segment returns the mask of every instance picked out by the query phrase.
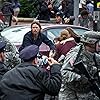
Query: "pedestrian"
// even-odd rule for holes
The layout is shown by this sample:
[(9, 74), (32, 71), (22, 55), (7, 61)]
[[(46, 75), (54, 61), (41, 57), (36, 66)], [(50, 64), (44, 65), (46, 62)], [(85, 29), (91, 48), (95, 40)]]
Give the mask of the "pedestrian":
[(2, 13), (6, 15), (4, 16), (7, 17), (5, 20), (7, 20), (9, 17), (8, 17), (9, 15), (10, 17), (9, 21), (10, 20), (11, 21), (10, 24), (11, 25), (12, 20), (13, 21), (17, 22), (15, 24), (19, 23), (18, 22), (18, 18), (17, 18), (20, 11), (20, 5), (21, 7), (19, 0), (8, 0), (4, 1), (4, 2), (1, 9)]
[(56, 52), (54, 58), (59, 61), (59, 60), (61, 56), (62, 55), (66, 56), (66, 55), (71, 48), (75, 46), (76, 46), (77, 43), (76, 42), (74, 38), (77, 36), (78, 36), (74, 31), (72, 28), (69, 27), (61, 31), (59, 38), (59, 42), (60, 41), (56, 46), (56, 51), (55, 49)]
[[(80, 41), (82, 42), (80, 43), (69, 51), (66, 56), (63, 64), (61, 69), (62, 79), (62, 83), (61, 88), (59, 94), (59, 100), (100, 100), (100, 99), (92, 92), (96, 90), (91, 90), (91, 84), (90, 86), (89, 82), (85, 76), (83, 74), (82, 76), (78, 74), (74, 71), (73, 70), (74, 66), (73, 66), (74, 64), (79, 62), (82, 61), (85, 66), (86, 70), (88, 71), (92, 78), (93, 77), (94, 77), (96, 73), (97, 73), (100, 68), (99, 65), (100, 67), (100, 58), (99, 54), (100, 50), (100, 33), (95, 32), (91, 31), (89, 31), (84, 34), (84, 38)], [(82, 69), (81, 72), (83, 71)]]
[(2, 5), (1, 10), (4, 16), (3, 20), (4, 24), (9, 25), (7, 26), (11, 26), (12, 18), (12, 17), (14, 13), (12, 3), (5, 1), (4, 1)]
[(87, 0), (80, 0), (79, 7), (79, 12), (81, 12), (83, 10), (87, 10), (86, 3)]
[[(73, 16), (71, 16), (68, 18), (64, 16), (63, 12), (59, 11), (60, 12), (57, 12), (55, 16), (56, 24), (71, 24), (71, 22), (75, 20), (75, 17)], [(64, 19), (64, 17), (65, 17), (65, 18)]]
[(88, 11), (92, 16), (94, 11), (94, 6), (91, 0), (89, 0), (86, 2), (86, 6)]
[(0, 82), (2, 78), (2, 77), (8, 70), (7, 66), (4, 64), (4, 60), (5, 58), (4, 53), (4, 49), (6, 45), (6, 43), (2, 41), (0, 41)]
[(21, 4), (20, 4), (19, 0), (9, 0), (12, 4), (13, 6), (14, 16), (17, 17), (20, 11)]
[(72, 0), (62, 0), (61, 4), (62, 8), (61, 11), (63, 12), (63, 16), (65, 19), (65, 23), (67, 24), (71, 24), (72, 26), (74, 19), (75, 21), (74, 12), (74, 1)]
[(38, 62), (37, 55), (39, 51), (39, 47), (38, 46), (33, 44), (33, 45), (28, 46), (21, 51), (20, 54), (20, 58), (23, 59), (24, 62), (20, 64), (11, 70), (6, 73), (3, 77), (0, 83), (0, 91), (2, 92), (1, 99), (2, 100), (44, 100), (44, 96), (46, 92), (48, 94), (54, 96), (58, 94), (60, 89), (61, 83), (61, 75), (60, 71), (61, 67), (59, 63), (55, 60), (52, 58), (48, 58), (48, 66), (50, 66), (50, 73), (44, 70), (44, 68), (37, 66)]
[(2, 5), (2, 6), (1, 10), (3, 14), (6, 14), (11, 15), (9, 14), (13, 15), (14, 13), (12, 3), (8, 2), (9, 1), (4, 1)]
[(19, 12), (20, 14), (20, 9), (21, 5), (19, 1), (20, 0), (7, 0), (7, 3), (8, 1), (11, 5), (11, 8), (13, 12), (12, 15), (12, 21), (14, 22), (15, 20), (15, 25), (19, 24), (18, 23), (18, 17), (17, 19)]
[(93, 30), (93, 16), (90, 14), (89, 13), (87, 10), (82, 10), (79, 16), (78, 17), (78, 25), (83, 27), (90, 28), (88, 29)]
[(39, 20), (43, 20), (50, 21), (51, 15), (52, 12), (51, 12), (53, 8), (53, 6), (50, 0), (42, 0), (39, 11), (39, 14), (37, 18)]
[(13, 15), (12, 20), (15, 20), (16, 24), (15, 22), (16, 26), (18, 23), (18, 18), (17, 18), (20, 12), (20, 9), (21, 5), (19, 1), (20, 0), (8, 0), (11, 4), (12, 2), (13, 10), (14, 14)]
[(65, 22), (64, 23), (63, 13), (61, 12), (57, 12), (55, 17), (56, 23), (57, 24), (64, 24)]
[(42, 42), (49, 46), (50, 48), (50, 54), (53, 54), (51, 53), (55, 48), (55, 47), (52, 41), (47, 38), (47, 36), (45, 36), (45, 35), (41, 33), (41, 27), (40, 23), (39, 23), (35, 21), (35, 23), (34, 21), (31, 25), (31, 31), (30, 31), (24, 35), (23, 41), (21, 47), (19, 48), (19, 52), (24, 48), (27, 46), (34, 44), (39, 46), (43, 43)]

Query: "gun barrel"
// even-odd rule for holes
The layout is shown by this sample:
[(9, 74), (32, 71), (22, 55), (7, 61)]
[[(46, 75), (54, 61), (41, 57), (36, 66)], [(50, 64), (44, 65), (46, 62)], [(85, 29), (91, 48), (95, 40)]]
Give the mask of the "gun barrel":
[(95, 93), (95, 94), (100, 100), (100, 89), (97, 82), (96, 81), (89, 73), (85, 66), (84, 65), (82, 61), (78, 61), (80, 62), (74, 64), (74, 68), (73, 71), (74, 71), (78, 74), (82, 75), (86, 75), (84, 76), (88, 79), (91, 91), (94, 93)]

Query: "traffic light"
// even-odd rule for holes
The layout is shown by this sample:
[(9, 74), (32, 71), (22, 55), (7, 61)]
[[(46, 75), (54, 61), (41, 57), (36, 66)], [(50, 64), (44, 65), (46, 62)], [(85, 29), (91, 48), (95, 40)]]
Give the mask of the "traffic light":
[(100, 11), (100, 0), (94, 0), (94, 11)]
[(99, 22), (100, 18), (100, 0), (94, 0), (94, 7), (93, 20), (94, 20), (93, 29), (95, 31), (100, 31), (100, 28), (97, 26), (100, 26), (100, 20)]

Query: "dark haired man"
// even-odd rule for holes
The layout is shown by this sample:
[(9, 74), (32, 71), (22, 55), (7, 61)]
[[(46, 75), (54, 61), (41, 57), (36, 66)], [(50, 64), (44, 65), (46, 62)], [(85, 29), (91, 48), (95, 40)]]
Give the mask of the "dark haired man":
[(41, 27), (40, 23), (36, 22), (33, 22), (31, 25), (31, 31), (30, 31), (24, 35), (23, 42), (20, 48), (19, 47), (19, 51), (21, 51), (23, 49), (27, 46), (34, 44), (38, 46), (40, 46), (42, 43), (43, 42), (50, 47), (51, 51), (55, 49), (55, 47), (51, 40), (48, 39), (45, 35), (41, 33)]
[(64, 24), (63, 13), (61, 12), (57, 12), (55, 17), (57, 25), (58, 24)]
[(89, 29), (93, 30), (93, 19), (92, 14), (91, 16), (87, 10), (82, 10), (80, 14), (78, 20), (79, 18), (79, 25), (83, 27), (89, 28)]

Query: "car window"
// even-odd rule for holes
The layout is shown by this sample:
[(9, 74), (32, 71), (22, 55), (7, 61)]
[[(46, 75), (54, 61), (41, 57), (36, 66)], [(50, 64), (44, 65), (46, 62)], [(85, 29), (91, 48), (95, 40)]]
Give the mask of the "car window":
[[(66, 28), (62, 28), (58, 29), (57, 28), (53, 29), (48, 29), (47, 32), (44, 33), (49, 39), (53, 41), (55, 37), (59, 37), (60, 33), (63, 29), (64, 29)], [(88, 31), (86, 29), (78, 28), (73, 28), (76, 34), (80, 35), (80, 36), (84, 34), (84, 32)]]
[(81, 36), (85, 34), (83, 33), (89, 30), (83, 29), (79, 28), (81, 29), (77, 28), (76, 28), (74, 29), (75, 33), (76, 33)]
[(59, 36), (61, 31), (63, 30), (61, 29), (50, 29), (48, 30), (47, 31), (47, 37), (51, 40), (53, 41), (55, 37), (58, 37)]

